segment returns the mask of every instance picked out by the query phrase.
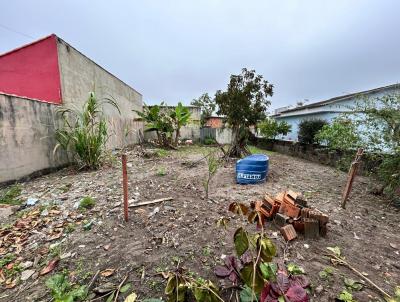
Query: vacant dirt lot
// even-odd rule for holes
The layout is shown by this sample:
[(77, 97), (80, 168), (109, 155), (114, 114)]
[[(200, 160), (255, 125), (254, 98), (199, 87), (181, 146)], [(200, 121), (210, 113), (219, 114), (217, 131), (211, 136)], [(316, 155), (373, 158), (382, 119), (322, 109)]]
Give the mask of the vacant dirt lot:
[[(346, 211), (339, 207), (342, 189), (346, 181), (346, 174), (329, 167), (323, 166), (276, 153), (270, 154), (270, 175), (267, 183), (245, 186), (236, 184), (234, 176), (234, 161), (224, 164), (219, 170), (211, 183), (210, 196), (213, 201), (204, 200), (203, 182), (207, 171), (206, 162), (202, 160), (192, 167), (184, 163), (200, 160), (211, 148), (199, 147), (184, 147), (178, 151), (160, 152), (159, 157), (143, 158), (130, 151), (128, 159), (129, 198), (136, 202), (168, 197), (174, 199), (162, 203), (130, 209), (130, 219), (128, 223), (124, 223), (122, 212), (121, 166), (118, 161), (95, 172), (77, 172), (67, 169), (22, 184), (23, 188), (22, 199), (39, 198), (37, 204), (11, 216), (2, 228), (12, 228), (10, 224), (33, 211), (39, 211), (35, 219), (46, 219), (39, 229), (29, 231), (29, 236), (18, 251), (18, 243), (9, 249), (19, 252), (16, 263), (33, 262), (29, 269), (36, 271), (27, 281), (18, 281), (13, 289), (6, 289), (4, 281), (0, 290), (0, 301), (52, 301), (44, 282), (54, 272), (66, 272), (77, 283), (88, 284), (96, 271), (110, 269), (111, 275), (98, 277), (93, 288), (109, 282), (118, 285), (128, 273), (128, 281), (140, 299), (163, 296), (164, 280), (160, 272), (175, 268), (178, 262), (193, 273), (219, 282), (213, 273), (214, 266), (221, 261), (221, 256), (232, 254), (232, 234), (244, 221), (226, 210), (231, 201), (249, 202), (258, 199), (266, 193), (273, 194), (289, 189), (302, 192), (311, 205), (330, 215), (330, 221), (327, 237), (316, 240), (306, 240), (301, 237), (287, 245), (271, 222), (267, 224), (268, 233), (278, 248), (278, 256), (303, 267), (315, 288), (320, 286), (312, 295), (314, 301), (332, 301), (344, 287), (343, 278), (350, 277), (356, 280), (361, 280), (346, 267), (335, 267), (332, 277), (324, 281), (317, 274), (331, 264), (324, 255), (327, 246), (339, 246), (349, 262), (388, 292), (392, 293), (393, 287), (400, 284), (400, 212), (381, 197), (368, 193), (375, 185), (371, 178), (357, 177)], [(359, 301), (382, 301), (377, 292), (366, 285), (360, 292), (355, 292), (354, 297)], [(76, 210), (77, 203), (83, 196), (92, 196), (96, 201), (94, 208), (86, 211)], [(62, 257), (53, 271), (42, 276), (37, 274), (50, 260)], [(216, 226), (216, 221), (222, 216), (231, 218), (226, 229)], [(17, 279), (23, 269), (18, 269), (11, 279)], [(223, 296), (229, 298), (229, 294), (224, 292)], [(127, 293), (120, 297), (120, 302)]]

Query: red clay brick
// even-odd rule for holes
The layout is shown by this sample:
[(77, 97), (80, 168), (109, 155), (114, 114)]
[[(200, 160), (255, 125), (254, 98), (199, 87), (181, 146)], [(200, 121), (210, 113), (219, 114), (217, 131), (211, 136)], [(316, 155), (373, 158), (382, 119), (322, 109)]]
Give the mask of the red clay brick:
[(286, 202), (282, 203), (279, 209), (279, 213), (280, 213), (292, 218), (295, 218), (299, 217), (300, 213), (300, 208), (297, 207), (291, 204), (285, 203)]
[(280, 231), (282, 235), (286, 241), (290, 241), (296, 238), (297, 238), (297, 234), (293, 226), (293, 225), (290, 224), (280, 228)]

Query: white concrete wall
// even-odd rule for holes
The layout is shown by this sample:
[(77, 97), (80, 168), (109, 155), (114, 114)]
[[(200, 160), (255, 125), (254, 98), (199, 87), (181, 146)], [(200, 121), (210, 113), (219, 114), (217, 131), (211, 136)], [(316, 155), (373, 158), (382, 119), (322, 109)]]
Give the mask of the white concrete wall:
[(54, 157), (53, 152), (56, 142), (54, 136), (54, 132), (58, 124), (56, 113), (57, 105), (37, 101), (8, 95), (4, 94), (0, 94), (0, 183), (13, 180), (19, 179), (41, 170), (57, 167), (67, 163), (67, 159), (65, 153), (59, 151), (58, 156)]
[(232, 130), (229, 128), (217, 128), (216, 131), (216, 141), (220, 144), (231, 144), (232, 140)]
[[(116, 101), (119, 107), (121, 114), (114, 108), (110, 105), (106, 105), (105, 112), (109, 120), (109, 132), (112, 136), (108, 143), (108, 147), (113, 148), (118, 148), (124, 145), (130, 145), (138, 142), (138, 130), (143, 128), (143, 123), (133, 121), (137, 116), (132, 110), (142, 110), (142, 95), (91, 60), (62, 40), (58, 38), (58, 48), (59, 64), (61, 76), (62, 96), (63, 105), (68, 106), (75, 105), (81, 107), (83, 103), (88, 99), (89, 92), (94, 91), (98, 98), (110, 97)], [(128, 137), (124, 136), (128, 129)]]

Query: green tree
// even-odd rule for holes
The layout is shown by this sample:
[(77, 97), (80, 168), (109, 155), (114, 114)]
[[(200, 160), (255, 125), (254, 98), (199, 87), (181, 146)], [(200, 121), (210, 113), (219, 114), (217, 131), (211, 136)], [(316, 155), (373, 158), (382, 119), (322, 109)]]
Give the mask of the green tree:
[(290, 125), (285, 121), (279, 121), (279, 122), (275, 119), (271, 118), (267, 118), (258, 124), (258, 128), (259, 128), (261, 134), (265, 137), (270, 139), (274, 139), (279, 135), (287, 135), (291, 130), (291, 125)]
[(371, 150), (378, 151), (385, 155), (382, 163), (379, 167), (378, 172), (380, 179), (384, 182), (385, 188), (385, 192), (400, 204), (400, 94), (391, 94), (375, 98), (363, 98), (358, 102), (351, 113), (352, 118), (360, 130), (362, 136), (366, 141), (365, 145)]
[(390, 94), (375, 98), (363, 98), (358, 101), (351, 113), (352, 118), (359, 127), (361, 134), (367, 141), (368, 146), (380, 151), (385, 151), (390, 150), (394, 152), (400, 148), (400, 94)]
[(308, 144), (312, 144), (317, 142), (315, 138), (316, 135), (323, 127), (324, 126), (328, 124), (325, 120), (319, 119), (305, 119), (301, 121), (299, 125), (298, 140), (302, 143)]
[(357, 131), (357, 126), (350, 119), (340, 118), (335, 118), (332, 124), (328, 124), (323, 126), (315, 136), (315, 140), (321, 143), (325, 143), (329, 148), (342, 150), (353, 149), (357, 148), (361, 146), (362, 142), (361, 138)]
[(254, 70), (247, 70), (245, 67), (240, 75), (231, 75), (229, 84), (226, 91), (217, 91), (215, 97), (215, 101), (218, 107), (217, 114), (226, 116), (227, 122), (232, 129), (232, 142), (225, 156), (234, 157), (240, 157), (244, 154), (250, 154), (246, 147), (249, 130), (249, 126), (255, 126), (266, 117), (266, 110), (270, 103), (267, 97), (273, 95), (273, 85), (263, 79), (262, 75), (257, 75)]
[(203, 127), (205, 124), (208, 117), (212, 116), (212, 114), (215, 110), (216, 109), (216, 105), (215, 100), (211, 99), (211, 97), (207, 94), (209, 93), (203, 93), (199, 98), (195, 99), (192, 100), (191, 105), (195, 106), (199, 106), (201, 109), (201, 126)]
[(185, 126), (188, 122), (190, 120), (191, 114), (188, 108), (184, 106), (183, 106), (181, 102), (179, 102), (177, 106), (170, 112), (170, 116), (173, 122), (175, 133), (175, 140), (174, 142), (175, 146), (178, 145), (178, 142), (180, 134), (181, 127)]

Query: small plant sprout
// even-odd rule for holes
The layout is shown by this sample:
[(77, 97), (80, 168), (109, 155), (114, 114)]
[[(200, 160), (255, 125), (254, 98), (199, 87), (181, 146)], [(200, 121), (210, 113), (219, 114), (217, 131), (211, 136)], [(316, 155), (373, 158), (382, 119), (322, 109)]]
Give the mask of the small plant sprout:
[(158, 177), (159, 176), (163, 176), (167, 175), (167, 172), (165, 167), (160, 167), (157, 172)]
[(205, 193), (205, 198), (208, 199), (209, 197), (209, 185), (211, 180), (216, 173), (219, 165), (218, 159), (215, 153), (214, 152), (210, 152), (206, 158), (207, 162), (208, 172), (206, 176), (206, 178), (203, 184), (204, 185)]
[(21, 204), (21, 200), (19, 198), (20, 195), (22, 190), (20, 185), (17, 184), (12, 186), (7, 189), (3, 190), (3, 192), (0, 191), (0, 204), (18, 205)]
[(64, 302), (68, 301), (72, 302), (77, 301), (82, 301), (86, 298), (87, 294), (87, 290), (86, 286), (72, 286), (69, 281), (67, 276), (63, 274), (56, 274), (46, 280), (46, 286), (51, 290), (51, 294), (55, 302)]
[(92, 197), (88, 196), (87, 196), (83, 198), (82, 198), (79, 204), (79, 209), (83, 210), (83, 209), (87, 210), (92, 208), (94, 207), (96, 202), (95, 201)]

